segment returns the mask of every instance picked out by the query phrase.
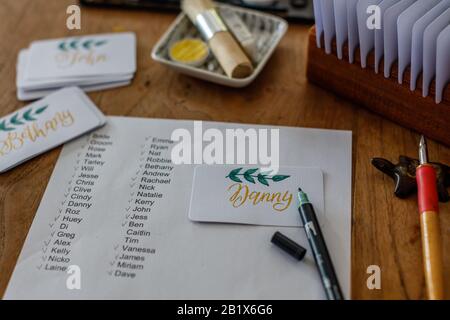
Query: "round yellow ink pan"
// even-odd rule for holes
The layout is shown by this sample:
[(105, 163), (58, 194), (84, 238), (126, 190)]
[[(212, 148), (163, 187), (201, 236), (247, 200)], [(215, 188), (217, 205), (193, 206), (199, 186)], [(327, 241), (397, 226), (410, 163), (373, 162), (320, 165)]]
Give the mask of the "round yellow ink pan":
[(170, 47), (169, 52), (170, 57), (173, 61), (196, 67), (197, 67), (203, 64), (209, 55), (209, 49), (207, 44), (200, 39), (188, 38), (176, 42)]

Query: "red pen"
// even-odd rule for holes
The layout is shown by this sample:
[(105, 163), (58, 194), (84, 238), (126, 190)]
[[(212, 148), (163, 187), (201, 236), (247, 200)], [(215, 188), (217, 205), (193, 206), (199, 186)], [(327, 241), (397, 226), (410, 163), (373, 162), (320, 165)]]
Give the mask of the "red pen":
[(422, 135), (419, 147), (419, 153), (420, 165), (416, 171), (416, 177), (418, 189), (418, 203), (420, 216), (424, 270), (428, 299), (433, 300), (439, 300), (444, 299), (443, 261), (439, 219), (439, 206), (436, 182), (436, 172), (434, 167), (428, 163), (428, 152), (425, 137)]

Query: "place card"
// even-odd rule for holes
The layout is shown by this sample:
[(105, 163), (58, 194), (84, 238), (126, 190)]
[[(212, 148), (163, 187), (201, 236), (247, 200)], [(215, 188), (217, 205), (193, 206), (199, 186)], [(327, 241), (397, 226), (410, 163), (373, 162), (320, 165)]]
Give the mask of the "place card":
[(189, 218), (194, 221), (277, 226), (302, 227), (298, 211), (297, 191), (300, 186), (307, 193), (320, 219), (324, 212), (323, 177), (322, 171), (318, 168), (294, 167), (281, 167), (276, 174), (262, 171), (256, 166), (245, 167), (234, 165), (215, 166), (203, 165), (195, 168), (193, 187), (189, 213)]
[(18, 110), (0, 119), (0, 174), (38, 155), (101, 126), (106, 123), (106, 119), (83, 91), (76, 87), (70, 87), (58, 91), (44, 98)]

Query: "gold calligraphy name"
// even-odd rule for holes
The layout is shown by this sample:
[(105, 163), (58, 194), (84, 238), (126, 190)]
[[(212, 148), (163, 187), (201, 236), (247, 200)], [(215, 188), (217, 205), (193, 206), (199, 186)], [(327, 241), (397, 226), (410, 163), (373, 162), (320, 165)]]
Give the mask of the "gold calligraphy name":
[(233, 192), (229, 200), (233, 206), (233, 207), (237, 208), (247, 203), (255, 206), (261, 203), (270, 203), (273, 209), (277, 211), (281, 212), (287, 209), (290, 205), (292, 201), (293, 195), (290, 191), (280, 192), (267, 192), (251, 191), (248, 186), (240, 183), (235, 183), (228, 187), (228, 191)]
[(94, 65), (103, 62), (107, 61), (107, 56), (104, 54), (96, 54), (92, 51), (85, 53), (81, 51), (70, 51), (68, 52), (61, 52), (55, 55), (55, 59), (57, 63), (58, 67), (64, 68), (74, 66), (72, 65), (81, 64)]
[(37, 122), (27, 125), (20, 131), (9, 132), (4, 140), (0, 140), (0, 156), (4, 156), (15, 150), (21, 149), (28, 140), (32, 144), (40, 138), (45, 138), (52, 132), (56, 132), (61, 128), (70, 126), (76, 121), (70, 111), (65, 111), (63, 112), (57, 112), (52, 119), (45, 121), (40, 127)]

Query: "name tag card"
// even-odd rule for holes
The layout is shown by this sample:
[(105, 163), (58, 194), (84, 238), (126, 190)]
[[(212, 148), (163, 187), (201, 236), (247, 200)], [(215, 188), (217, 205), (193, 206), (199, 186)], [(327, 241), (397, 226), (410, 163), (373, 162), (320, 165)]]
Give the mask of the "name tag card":
[(0, 119), (0, 174), (38, 155), (101, 126), (106, 123), (106, 119), (101, 112), (84, 93), (77, 86), (60, 90), (15, 112)]
[(118, 34), (106, 34), (68, 38), (36, 41), (31, 44), (28, 51), (28, 57), (27, 68), (25, 72), (25, 78), (30, 79), (42, 79), (60, 77), (98, 76), (115, 75), (120, 74), (122, 75), (134, 73), (136, 69), (136, 36), (132, 33), (120, 33)]
[(136, 70), (136, 37), (134, 33), (128, 32), (124, 33), (86, 35), (75, 37), (34, 41), (28, 48), (19, 51), (16, 82), (17, 88), (17, 96), (19, 100), (30, 100), (43, 97), (66, 86), (77, 86), (86, 92), (118, 87), (130, 84)]
[(189, 218), (194, 221), (245, 224), (272, 226), (302, 227), (298, 211), (297, 191), (299, 187), (308, 193), (309, 198), (319, 218), (323, 223), (324, 206), (323, 183), (323, 172), (318, 168), (292, 167), (280, 167), (279, 172), (273, 175), (263, 171), (257, 166), (244, 167), (237, 165), (211, 166), (206, 165), (195, 168), (193, 187), (189, 213)]

